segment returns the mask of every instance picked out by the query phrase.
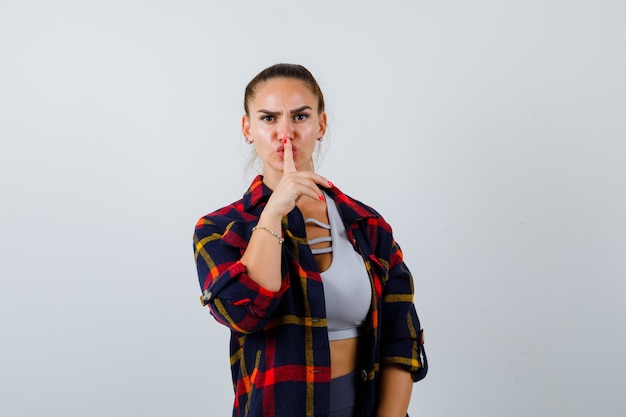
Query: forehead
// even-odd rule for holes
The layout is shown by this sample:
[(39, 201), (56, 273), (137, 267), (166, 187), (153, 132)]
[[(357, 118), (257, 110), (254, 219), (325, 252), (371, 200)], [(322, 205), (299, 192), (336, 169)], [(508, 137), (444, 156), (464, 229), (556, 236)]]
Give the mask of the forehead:
[(317, 98), (311, 91), (310, 87), (302, 81), (296, 79), (282, 78), (275, 78), (263, 82), (258, 85), (255, 92), (254, 97), (249, 104), (253, 107), (265, 107), (270, 105), (279, 106), (294, 106), (298, 107), (306, 104), (315, 110), (317, 107)]

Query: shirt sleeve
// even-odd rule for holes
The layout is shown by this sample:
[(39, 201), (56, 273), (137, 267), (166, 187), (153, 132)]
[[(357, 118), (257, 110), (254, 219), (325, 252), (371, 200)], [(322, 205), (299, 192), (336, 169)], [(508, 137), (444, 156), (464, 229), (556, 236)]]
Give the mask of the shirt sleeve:
[(225, 228), (221, 228), (211, 219), (203, 218), (197, 223), (194, 235), (194, 253), (200, 285), (203, 292), (201, 298), (202, 304), (208, 305), (211, 313), (220, 323), (239, 333), (250, 333), (262, 330), (268, 326), (279, 305), (282, 295), (286, 289), (286, 282), (283, 278), (283, 287), (275, 292), (270, 291), (259, 285), (248, 275), (245, 266), (239, 261), (247, 244), (246, 227), (234, 222), (229, 222)]
[(427, 361), (423, 345), (423, 333), (414, 303), (414, 295), (413, 278), (403, 259), (402, 250), (391, 236), (391, 247), (388, 265), (384, 265), (384, 261), (378, 260), (378, 267), (384, 271), (382, 275), (383, 279), (381, 322), (381, 348), (380, 357), (381, 365), (389, 364), (396, 365), (410, 372), (414, 381), (421, 380), (427, 373)]

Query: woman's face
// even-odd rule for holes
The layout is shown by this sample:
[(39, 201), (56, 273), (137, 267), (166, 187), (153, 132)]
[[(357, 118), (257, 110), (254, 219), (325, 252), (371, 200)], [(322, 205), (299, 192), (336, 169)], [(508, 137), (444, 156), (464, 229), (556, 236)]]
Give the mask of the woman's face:
[(292, 142), (295, 166), (298, 171), (313, 170), (312, 157), (317, 140), (325, 134), (326, 124), (326, 113), (318, 114), (318, 99), (306, 84), (296, 79), (276, 78), (263, 82), (257, 86), (254, 98), (248, 102), (249, 115), (244, 115), (242, 121), (242, 129), (244, 136), (253, 142), (257, 153), (263, 162), (263, 173), (266, 181), (270, 183), (281, 178), (283, 169), (283, 139), (286, 135)]

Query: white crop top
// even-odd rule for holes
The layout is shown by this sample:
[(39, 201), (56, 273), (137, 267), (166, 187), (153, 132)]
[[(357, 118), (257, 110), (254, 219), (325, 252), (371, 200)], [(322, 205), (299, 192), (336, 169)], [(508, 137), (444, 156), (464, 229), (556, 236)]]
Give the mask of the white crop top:
[[(370, 282), (363, 259), (354, 249), (347, 237), (345, 228), (334, 200), (326, 195), (328, 215), (330, 223), (331, 243), (332, 247), (329, 251), (333, 253), (331, 265), (327, 270), (321, 273), (323, 284), (328, 325), (329, 340), (337, 340), (357, 337), (359, 328), (364, 323), (370, 307), (372, 292)], [(313, 222), (311, 218), (306, 222)]]

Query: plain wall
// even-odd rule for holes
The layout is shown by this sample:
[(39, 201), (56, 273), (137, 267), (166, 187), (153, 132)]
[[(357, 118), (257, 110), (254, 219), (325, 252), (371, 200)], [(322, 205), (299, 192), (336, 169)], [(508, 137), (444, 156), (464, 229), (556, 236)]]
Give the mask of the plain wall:
[(253, 173), (246, 172), (248, 149), (240, 132), (243, 88), (258, 71), (276, 62), (301, 62), (313, 72), (325, 92), (330, 122), (327, 152), (318, 170), (349, 194), (375, 207), (392, 225), (416, 281), (416, 304), (424, 327), (431, 371), (425, 380), (414, 385), (411, 416), (623, 416), (626, 412), (626, 309), (624, 301), (626, 272), (626, 80), (626, 4), (622, 1), (390, 1), (386, 2), (194, 1), (0, 1), (0, 416), (228, 416), (232, 405), (227, 332), (202, 307), (192, 253), (192, 228), (200, 216), (241, 197)]

